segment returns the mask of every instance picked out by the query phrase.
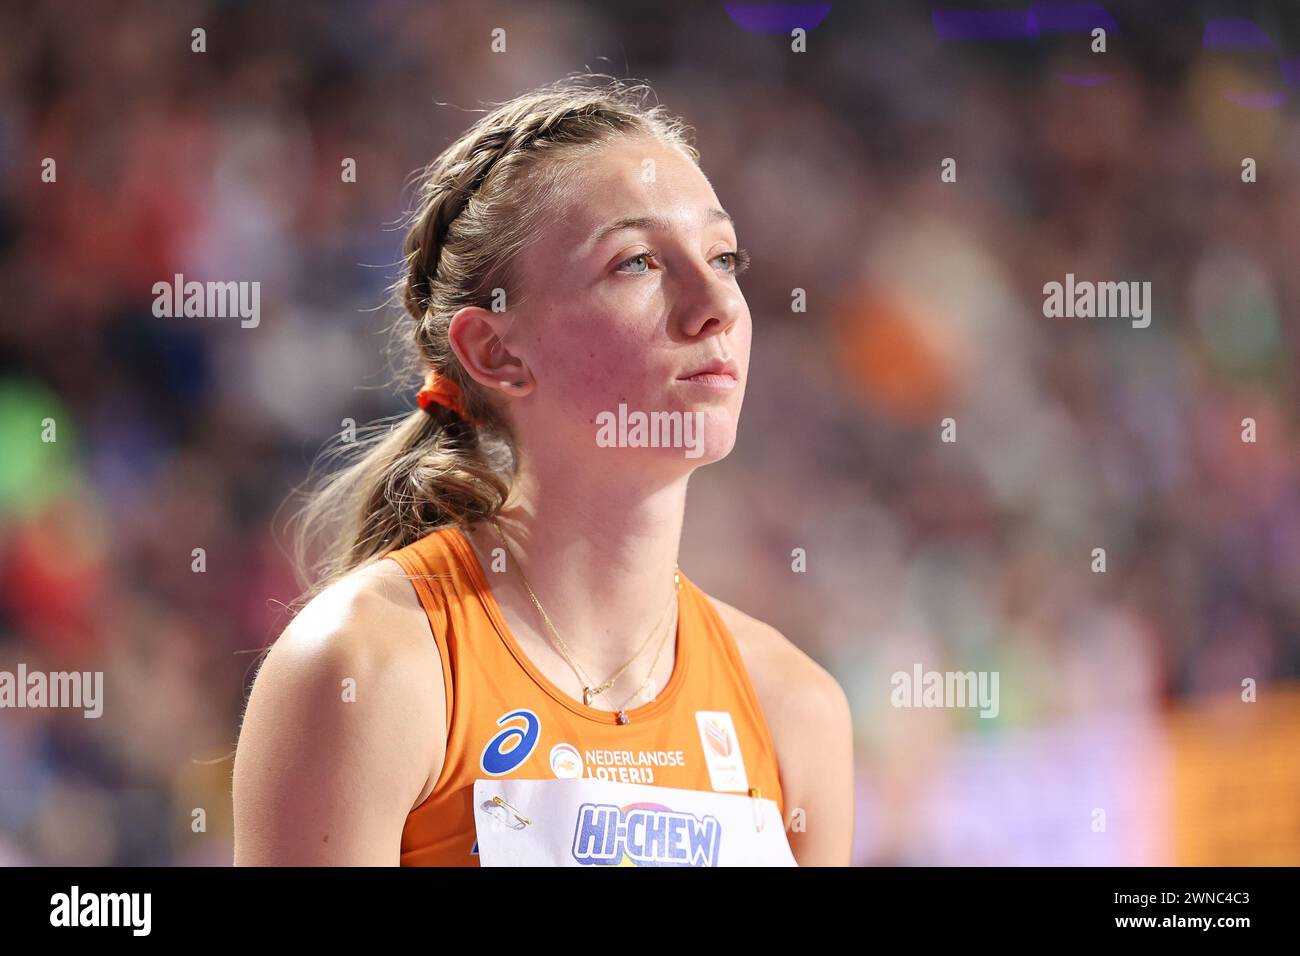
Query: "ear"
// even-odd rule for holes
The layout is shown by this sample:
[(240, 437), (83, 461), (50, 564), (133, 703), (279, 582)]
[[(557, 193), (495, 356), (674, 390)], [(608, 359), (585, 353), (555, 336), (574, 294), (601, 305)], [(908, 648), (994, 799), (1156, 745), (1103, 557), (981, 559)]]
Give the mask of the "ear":
[(483, 386), (517, 397), (528, 394), (535, 383), (524, 360), (511, 352), (504, 343), (504, 339), (517, 314), (494, 311), (475, 306), (461, 308), (452, 318), (448, 331), (450, 346), (470, 377)]

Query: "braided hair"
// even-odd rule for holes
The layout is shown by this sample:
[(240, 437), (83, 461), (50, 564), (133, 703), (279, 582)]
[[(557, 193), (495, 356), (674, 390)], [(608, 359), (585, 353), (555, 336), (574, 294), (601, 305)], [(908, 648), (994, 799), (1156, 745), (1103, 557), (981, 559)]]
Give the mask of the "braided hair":
[(301, 576), (314, 592), (348, 571), (450, 523), (465, 524), (489, 518), (502, 508), (508, 494), (514, 449), (509, 424), (465, 371), (450, 346), (448, 331), (452, 317), (464, 306), (492, 307), (499, 291), (512, 308), (524, 300), (512, 267), (519, 253), (536, 239), (545, 218), (588, 153), (619, 135), (651, 135), (673, 144), (699, 164), (688, 126), (655, 103), (650, 86), (582, 72), (493, 106), (419, 173), (416, 200), (404, 221), (403, 273), (390, 289), (394, 305), (405, 312), (410, 332), (404, 338), (408, 379), (418, 381), (430, 368), (459, 386), (467, 418), (437, 403), (413, 412), (395, 426), (372, 427), (370, 438), (333, 453), (351, 458), (347, 466), (325, 478), (299, 513), (296, 555)]

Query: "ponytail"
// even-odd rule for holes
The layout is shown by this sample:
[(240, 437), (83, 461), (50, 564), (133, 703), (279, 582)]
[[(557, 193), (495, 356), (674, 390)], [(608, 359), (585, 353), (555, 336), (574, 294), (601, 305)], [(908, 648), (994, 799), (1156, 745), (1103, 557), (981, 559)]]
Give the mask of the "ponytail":
[(519, 253), (538, 238), (546, 215), (564, 180), (588, 149), (619, 135), (651, 135), (678, 146), (696, 164), (699, 158), (682, 121), (645, 102), (651, 88), (614, 79), (592, 85), (595, 74), (578, 74), (495, 106), (421, 171), (416, 207), (407, 213), (403, 274), (390, 289), (393, 304), (406, 313), (405, 359), (414, 382), (428, 375), (447, 381), (461, 411), (433, 402), (406, 417), (370, 425), (367, 436), (326, 453), (324, 463), (343, 466), (320, 481), (297, 516), (293, 551), (300, 578), (312, 594), (355, 568), (450, 524), (466, 525), (493, 517), (505, 503), (514, 466), (514, 444), (510, 426), (485, 389), (467, 375), (449, 344), (448, 331), (452, 317), (464, 306), (492, 308), (503, 291), (512, 308), (523, 302), (510, 270)]

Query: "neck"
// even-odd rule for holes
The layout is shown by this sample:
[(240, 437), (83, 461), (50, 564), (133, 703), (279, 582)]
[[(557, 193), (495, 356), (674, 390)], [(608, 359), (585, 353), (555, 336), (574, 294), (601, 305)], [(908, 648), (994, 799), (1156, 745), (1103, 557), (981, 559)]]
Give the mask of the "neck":
[[(524, 629), (549, 646), (553, 638), (523, 586), (520, 571), (578, 663), (594, 681), (603, 680), (643, 646), (653, 630), (655, 639), (631, 671), (643, 675), (664, 633), (674, 623), (671, 609), (667, 621), (663, 616), (673, 597), (673, 581), (683, 521), (688, 474), (659, 479), (644, 472), (638, 482), (617, 487), (600, 468), (574, 469), (570, 461), (561, 471), (522, 454), (507, 503), (497, 517), (516, 564), (504, 574), (489, 574), (489, 582), (505, 614), (513, 610), (512, 631), (519, 637)], [(490, 568), (492, 549), (502, 545), (494, 529), (480, 523), (469, 532), (484, 568)], [(673, 660), (671, 635), (660, 660)]]

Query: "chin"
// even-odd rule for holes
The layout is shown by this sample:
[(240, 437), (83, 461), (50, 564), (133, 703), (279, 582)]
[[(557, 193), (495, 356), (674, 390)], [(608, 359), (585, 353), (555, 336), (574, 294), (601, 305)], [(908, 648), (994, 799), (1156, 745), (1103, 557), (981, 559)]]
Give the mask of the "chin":
[(713, 409), (704, 413), (703, 418), (704, 425), (702, 439), (695, 448), (687, 449), (694, 457), (686, 459), (695, 463), (706, 463), (723, 459), (733, 450), (737, 436), (737, 422), (728, 409)]
[(669, 474), (689, 474), (699, 467), (711, 464), (725, 458), (732, 451), (733, 443), (727, 443), (710, 441), (700, 446), (687, 448), (637, 449), (635, 461), (640, 469), (647, 470), (649, 463), (648, 459), (654, 459), (653, 471)]

